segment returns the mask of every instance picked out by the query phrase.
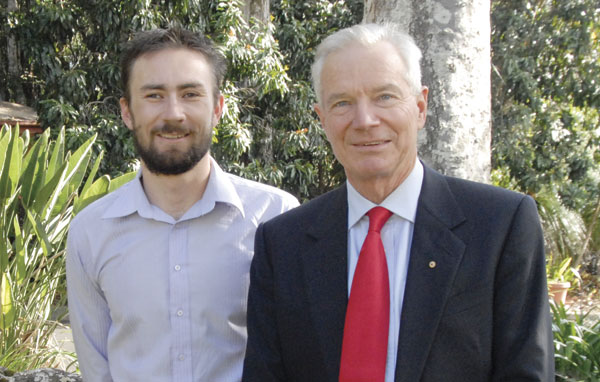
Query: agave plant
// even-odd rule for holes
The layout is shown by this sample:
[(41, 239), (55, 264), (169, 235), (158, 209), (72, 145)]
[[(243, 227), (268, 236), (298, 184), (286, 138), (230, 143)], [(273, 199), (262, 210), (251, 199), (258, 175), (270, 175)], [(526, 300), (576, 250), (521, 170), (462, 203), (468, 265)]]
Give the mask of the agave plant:
[(133, 177), (132, 172), (111, 181), (107, 175), (94, 180), (103, 154), (97, 156), (91, 168), (93, 136), (72, 153), (65, 151), (64, 129), (55, 140), (49, 140), (49, 130), (41, 134), (32, 145), (27, 130), (20, 137), (18, 127), (12, 128), (5, 126), (0, 132), (0, 365), (17, 371), (46, 366), (52, 366), (58, 353), (47, 348), (52, 333), (58, 323), (52, 313), (65, 306), (66, 299), (65, 266), (64, 260), (66, 236), (69, 224), (74, 214), (92, 201), (116, 188)]

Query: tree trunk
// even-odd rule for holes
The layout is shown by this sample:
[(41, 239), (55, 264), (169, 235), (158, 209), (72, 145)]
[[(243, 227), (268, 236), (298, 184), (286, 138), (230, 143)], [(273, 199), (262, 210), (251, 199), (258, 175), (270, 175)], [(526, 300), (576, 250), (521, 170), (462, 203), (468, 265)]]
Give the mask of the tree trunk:
[[(273, 146), (273, 130), (269, 121), (262, 120), (260, 126), (253, 126), (255, 132), (254, 136), (254, 140), (261, 143), (258, 146), (258, 152), (257, 154), (264, 166), (272, 164), (274, 159)], [(270, 11), (269, 2), (268, 0), (245, 0), (242, 7), (242, 11), (245, 19), (249, 22), (253, 18), (262, 23), (266, 23), (269, 22)]]
[(249, 21), (251, 17), (253, 17), (262, 22), (265, 23), (269, 21), (270, 9), (268, 0), (245, 0), (243, 6), (242, 11), (246, 20)]
[[(11, 93), (17, 103), (25, 104), (26, 101), (22, 85), (20, 80), (21, 70), (16, 40), (14, 33), (10, 31), (9, 26), (4, 26), (8, 29), (7, 38), (7, 56), (9, 87), (7, 96)], [(17, 0), (7, 0), (7, 11), (10, 13), (18, 10)]]
[(491, 166), (490, 39), (490, 1), (479, 0), (365, 0), (364, 22), (394, 22), (413, 37), (423, 52), (422, 68), (423, 84), (429, 87), (429, 107), (426, 127), (419, 133), (419, 155), (426, 163), (445, 174), (489, 183)]

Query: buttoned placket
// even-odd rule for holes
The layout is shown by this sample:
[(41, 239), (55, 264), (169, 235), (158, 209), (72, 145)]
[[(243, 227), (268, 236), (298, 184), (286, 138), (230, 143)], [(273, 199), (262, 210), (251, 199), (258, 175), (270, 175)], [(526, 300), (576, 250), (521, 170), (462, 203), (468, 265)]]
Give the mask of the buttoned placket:
[(188, 258), (187, 249), (188, 222), (178, 222), (172, 226), (169, 236), (169, 288), (171, 325), (173, 336), (172, 353), (173, 381), (187, 381), (192, 375), (191, 336), (192, 338), (190, 317), (188, 272), (185, 266)]

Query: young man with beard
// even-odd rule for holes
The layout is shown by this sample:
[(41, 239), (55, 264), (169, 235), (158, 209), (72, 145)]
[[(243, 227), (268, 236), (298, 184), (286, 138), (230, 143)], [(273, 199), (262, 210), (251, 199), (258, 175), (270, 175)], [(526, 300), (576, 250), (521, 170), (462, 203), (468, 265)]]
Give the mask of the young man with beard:
[(70, 227), (67, 251), (67, 275), (70, 318), (82, 376), (87, 381), (240, 381), (246, 341), (246, 301), (255, 230), (260, 223), (296, 206), (298, 202), (293, 196), (272, 187), (249, 181), (223, 172), (209, 154), (212, 130), (219, 120), (223, 109), (223, 97), (218, 90), (225, 71), (225, 63), (210, 41), (203, 36), (178, 28), (139, 32), (125, 47), (121, 60), (121, 72), (124, 96), (120, 101), (123, 120), (133, 134), (137, 151), (141, 159), (141, 169), (136, 179), (90, 205), (75, 217)]

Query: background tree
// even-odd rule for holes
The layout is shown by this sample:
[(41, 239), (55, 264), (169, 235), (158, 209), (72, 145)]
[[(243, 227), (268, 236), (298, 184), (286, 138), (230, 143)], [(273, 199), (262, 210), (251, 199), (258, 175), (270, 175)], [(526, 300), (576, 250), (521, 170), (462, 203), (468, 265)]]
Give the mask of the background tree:
[(481, 181), (489, 181), (491, 168), (490, 83), (490, 26), (489, 22), (490, 2), (483, 0), (426, 0), (422, 1), (402, 0), (365, 0), (364, 21), (371, 22), (391, 21), (401, 25), (406, 32), (415, 37), (417, 44), (423, 51), (423, 84), (429, 87), (429, 100), (427, 122), (419, 137), (419, 156), (428, 164), (445, 174)]
[(565, 256), (574, 255), (576, 265), (585, 255), (597, 273), (600, 244), (600, 231), (597, 223), (600, 192), (600, 153), (598, 149), (600, 142), (600, 90), (598, 83), (600, 76), (600, 6), (597, 1), (585, 0), (560, 1), (556, 0), (527, 1), (519, 0), (510, 2), (492, 1), (493, 98), (493, 155), (494, 177), (497, 183), (533, 195), (541, 206), (540, 211), (545, 221), (546, 234), (554, 236), (548, 241), (550, 253), (560, 260)]

